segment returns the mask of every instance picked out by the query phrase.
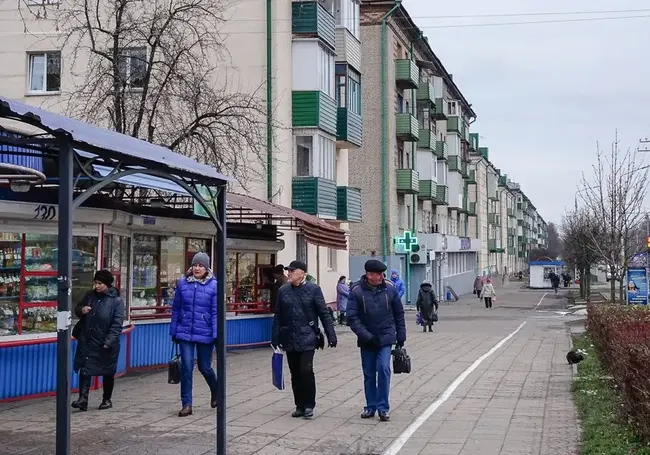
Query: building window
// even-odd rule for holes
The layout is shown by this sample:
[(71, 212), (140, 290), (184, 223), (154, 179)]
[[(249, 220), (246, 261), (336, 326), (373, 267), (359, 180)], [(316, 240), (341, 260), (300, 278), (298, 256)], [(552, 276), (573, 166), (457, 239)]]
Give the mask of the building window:
[(349, 86), (348, 93), (349, 100), (348, 101), (348, 106), (351, 111), (358, 114), (361, 114), (361, 87), (360, 74), (353, 70), (349, 68), (348, 75), (348, 82)]
[(320, 90), (335, 99), (335, 83), (334, 79), (335, 75), (335, 70), (334, 55), (323, 46), (319, 44), (319, 90)]
[(295, 176), (309, 176), (320, 177), (336, 181), (336, 147), (335, 142), (321, 135), (313, 136), (297, 136), (296, 139)]
[(337, 21), (337, 25), (345, 27), (358, 39), (360, 39), (360, 6), (358, 1), (354, 0), (336, 0), (335, 13)]
[(332, 270), (336, 270), (337, 268), (337, 256), (338, 252), (336, 249), (328, 248), (327, 261), (327, 265), (328, 269)]
[(59, 92), (61, 88), (61, 52), (46, 52), (48, 53), (29, 54), (29, 92), (36, 93), (46, 93)]
[(136, 48), (126, 48), (122, 50), (118, 66), (120, 81), (123, 87), (136, 88), (143, 88), (146, 75), (147, 61), (146, 62), (147, 54), (146, 48), (142, 47)]
[(347, 107), (346, 82), (347, 76), (346, 65), (341, 64), (337, 64), (335, 69), (336, 71), (336, 99), (338, 107)]

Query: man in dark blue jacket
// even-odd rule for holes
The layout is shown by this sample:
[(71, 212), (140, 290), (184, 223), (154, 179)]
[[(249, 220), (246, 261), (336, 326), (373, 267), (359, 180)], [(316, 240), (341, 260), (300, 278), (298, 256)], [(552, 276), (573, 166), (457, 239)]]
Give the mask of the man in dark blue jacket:
[(285, 349), (291, 376), (292, 389), (296, 408), (291, 417), (303, 417), (308, 419), (313, 417), (313, 410), (315, 406), (316, 388), (313, 364), (315, 350), (319, 347), (321, 334), (318, 322), (318, 318), (322, 322), (330, 347), (336, 347), (337, 339), (332, 319), (326, 305), (322, 290), (317, 284), (308, 281), (306, 276), (307, 265), (300, 261), (292, 261), (286, 269), (288, 270), (288, 283), (280, 287), (275, 311), (272, 334), (272, 346)]
[(383, 274), (387, 267), (380, 261), (372, 259), (365, 263), (366, 274), (352, 288), (348, 298), (347, 313), (349, 326), (357, 336), (361, 354), (366, 406), (360, 418), (366, 419), (373, 418), (377, 411), (381, 421), (389, 421), (390, 362), (392, 345), (402, 346), (406, 340), (406, 330), (404, 310), (399, 294), (392, 282), (385, 279)]

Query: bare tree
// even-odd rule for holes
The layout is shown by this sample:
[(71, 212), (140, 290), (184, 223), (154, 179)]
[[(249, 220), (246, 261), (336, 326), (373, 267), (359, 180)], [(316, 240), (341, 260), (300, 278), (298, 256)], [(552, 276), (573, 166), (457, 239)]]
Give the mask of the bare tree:
[(610, 291), (612, 301), (615, 300), (617, 280), (620, 285), (618, 290), (623, 298), (623, 278), (626, 272), (628, 261), (638, 252), (633, 243), (634, 233), (645, 217), (644, 203), (645, 195), (648, 185), (648, 169), (642, 166), (636, 150), (620, 151), (617, 136), (608, 154), (598, 148), (597, 164), (593, 166), (593, 177), (589, 180), (583, 175), (580, 196), (589, 214), (594, 217), (594, 222), (601, 228), (591, 239), (590, 245), (598, 256), (606, 265), (612, 277)]
[(247, 93), (239, 88), (219, 65), (227, 55), (219, 30), (223, 22), (224, 2), (219, 0), (69, 0), (57, 15), (58, 27), (64, 37), (63, 48), (72, 55), (73, 88), (66, 97), (68, 114), (89, 122), (109, 127), (115, 131), (161, 145), (215, 167), (220, 171), (234, 177), (245, 189), (248, 183), (261, 179), (266, 170), (267, 149), (265, 92), (261, 85)]
[(600, 259), (593, 245), (594, 239), (600, 236), (602, 230), (600, 226), (595, 223), (594, 219), (587, 210), (576, 207), (573, 211), (566, 213), (563, 218), (562, 228), (561, 243), (563, 248), (561, 254), (564, 260), (578, 271), (580, 282), (580, 294), (582, 298), (588, 298), (590, 292), (591, 274), (591, 267)]

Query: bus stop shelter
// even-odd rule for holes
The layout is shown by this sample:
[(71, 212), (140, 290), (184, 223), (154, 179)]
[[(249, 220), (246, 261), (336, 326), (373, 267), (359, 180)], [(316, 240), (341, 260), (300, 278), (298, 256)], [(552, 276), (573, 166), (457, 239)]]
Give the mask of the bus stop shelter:
[[(70, 455), (71, 337), (72, 307), (71, 294), (73, 221), (74, 211), (93, 195), (107, 189), (123, 178), (136, 174), (153, 176), (167, 180), (181, 187), (205, 209), (214, 224), (216, 231), (216, 245), (213, 271), (217, 280), (217, 373), (218, 377), (216, 454), (226, 455), (226, 315), (225, 292), (226, 225), (226, 190), (229, 179), (210, 166), (203, 164), (158, 145), (79, 121), (0, 96), (0, 145), (5, 146), (0, 157), (0, 185), (10, 186), (13, 191), (28, 191), (32, 185), (42, 184), (46, 177), (44, 169), (36, 169), (28, 164), (35, 158), (50, 164), (49, 168), (58, 178), (58, 186), (53, 186), (52, 191), (58, 191), (58, 239), (57, 360), (56, 427), (56, 455)], [(99, 176), (91, 171), (93, 163), (111, 168), (107, 175)], [(82, 187), (78, 184), (82, 180), (92, 184)]]

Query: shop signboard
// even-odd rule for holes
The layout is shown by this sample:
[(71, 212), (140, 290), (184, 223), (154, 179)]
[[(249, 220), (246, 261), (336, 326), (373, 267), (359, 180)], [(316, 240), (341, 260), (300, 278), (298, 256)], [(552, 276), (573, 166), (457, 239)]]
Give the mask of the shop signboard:
[(631, 268), (627, 270), (627, 278), (626, 282), (627, 292), (627, 300), (628, 304), (635, 304), (648, 305), (648, 285), (647, 268)]
[[(213, 215), (216, 216), (217, 208), (217, 196), (218, 192), (216, 188), (211, 188), (201, 185), (197, 185), (197, 189), (199, 193), (204, 199), (210, 208)], [(194, 215), (203, 217), (210, 218), (210, 216), (203, 206), (198, 203), (198, 201), (194, 200), (193, 207), (193, 211)]]

